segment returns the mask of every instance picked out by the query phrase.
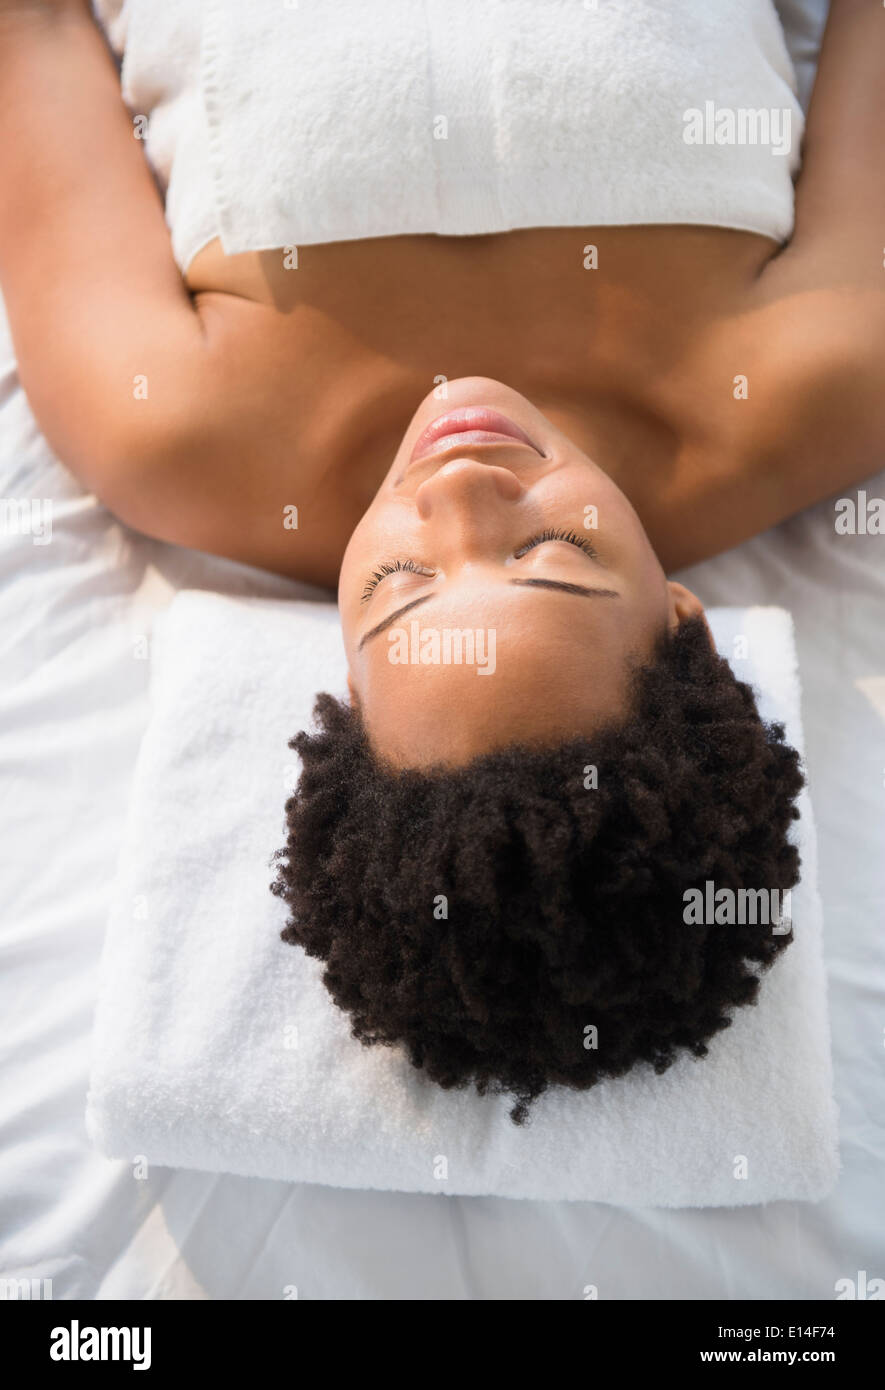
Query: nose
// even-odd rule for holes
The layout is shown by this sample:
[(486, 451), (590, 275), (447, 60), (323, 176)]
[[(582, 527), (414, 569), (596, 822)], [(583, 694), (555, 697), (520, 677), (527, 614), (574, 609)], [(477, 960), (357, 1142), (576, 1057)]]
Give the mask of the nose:
[(483, 464), (472, 458), (462, 457), (448, 461), (420, 485), (415, 494), (415, 501), (418, 513), (422, 520), (449, 518), (467, 520), (472, 514), (487, 514), (496, 503), (518, 501), (525, 491), (519, 479), (511, 470), (495, 465)]

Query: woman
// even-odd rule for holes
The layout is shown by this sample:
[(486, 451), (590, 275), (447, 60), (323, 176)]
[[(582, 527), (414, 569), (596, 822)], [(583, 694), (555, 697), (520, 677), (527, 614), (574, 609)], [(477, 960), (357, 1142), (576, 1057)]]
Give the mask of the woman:
[[(644, 146), (601, 112), (597, 135), (614, 124), (615, 179), (584, 178), (587, 139), (555, 90), (576, 91), (600, 31), (537, 26), (532, 61), (556, 51), (550, 120), (561, 159), (533, 216), (527, 166), (495, 176), (521, 214), (455, 229), (415, 222), (410, 201), (382, 203), (367, 240), (346, 197), (325, 241), (299, 226), (291, 246), (224, 256), (217, 236), (175, 261), (162, 208), (101, 36), (79, 0), (2, 0), (0, 277), (25, 387), (45, 436), (78, 477), (137, 530), (338, 589), (352, 688), (348, 707), (321, 697), (319, 733), (294, 740), (305, 764), (277, 886), (293, 910), (286, 937), (326, 961), (326, 984), (364, 1042), (400, 1042), (438, 1084), (491, 1086), (516, 1095), (515, 1119), (550, 1082), (582, 1088), (644, 1060), (663, 1070), (683, 1048), (700, 1055), (790, 937), (765, 926), (686, 926), (683, 895), (701, 883), (788, 890), (799, 868), (787, 836), (800, 779), (796, 758), (712, 650), (698, 599), (664, 574), (729, 547), (873, 471), (885, 418), (880, 372), (885, 334), (881, 258), (885, 187), (877, 160), (885, 31), (876, 0), (836, 0), (830, 13), (794, 209), (784, 150), (753, 151), (752, 178), (716, 114), (697, 180), (678, 176), (666, 202)], [(602, 7), (601, 24), (646, 49), (694, 55), (696, 72), (723, 70), (741, 45), (743, 103), (796, 115), (769, 0), (715, 16), (694, 0), (675, 13), (651, 1)], [(677, 172), (691, 171), (693, 111), (664, 77), (659, 88), (628, 86), (623, 102), (673, 116), (670, 150)], [(482, 189), (495, 168), (433, 153), (444, 192)], [(281, 30), (297, 90), (318, 94), (306, 36)], [(347, 103), (334, 88), (336, 29), (327, 23), (326, 125)], [(445, 661), (446, 635), (468, 631), (483, 661)], [(260, 228), (287, 193), (280, 179), (247, 210)], [(251, 147), (260, 191), (280, 149)], [(371, 140), (353, 162), (371, 186)], [(189, 213), (180, 178), (172, 234)], [(209, 53), (233, 66), (240, 51), (231, 41)], [(228, 136), (243, 102), (228, 102)]]

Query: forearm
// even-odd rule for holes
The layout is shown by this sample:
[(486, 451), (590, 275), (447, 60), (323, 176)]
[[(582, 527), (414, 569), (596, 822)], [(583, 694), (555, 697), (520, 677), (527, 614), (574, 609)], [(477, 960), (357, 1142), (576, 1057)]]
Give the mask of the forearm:
[(831, 0), (803, 146), (803, 165), (797, 187), (795, 249), (816, 257), (819, 270), (829, 268), (839, 280), (881, 289), (883, 232), (885, 225), (885, 159), (882, 154), (885, 125), (885, 8), (880, 0)]
[(191, 372), (200, 372), (201, 324), (173, 258), (161, 200), (121, 96), (115, 65), (85, 3), (8, 4), (0, 0), (0, 280), (23, 384), (39, 424), (61, 459), (93, 487), (95, 460), (118, 438), (136, 438), (141, 430), (169, 429), (187, 407)]

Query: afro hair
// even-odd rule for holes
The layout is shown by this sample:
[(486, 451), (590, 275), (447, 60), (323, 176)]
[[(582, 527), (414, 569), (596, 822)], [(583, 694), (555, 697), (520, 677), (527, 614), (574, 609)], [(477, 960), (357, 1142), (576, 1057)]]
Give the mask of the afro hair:
[(689, 924), (683, 908), (689, 888), (790, 890), (798, 880), (799, 857), (788, 834), (803, 781), (797, 752), (784, 742), (783, 726), (762, 722), (751, 691), (711, 649), (703, 619), (692, 619), (663, 640), (652, 662), (636, 672), (629, 712), (620, 724), (551, 748), (508, 747), (456, 768), (395, 771), (373, 754), (358, 711), (324, 693), (316, 699), (316, 732), (300, 732), (291, 742), (303, 765), (297, 789), (286, 803), (287, 845), (277, 852), (273, 892), (286, 900), (290, 914), (282, 938), (325, 963), (324, 983), (335, 1003), (350, 1015), (353, 1036), (365, 1045), (398, 1045), (432, 1083), (510, 1095), (512, 1120), (522, 1124), (534, 1099), (552, 1085), (583, 1090), (646, 1063), (662, 1074), (682, 1051), (704, 1058), (711, 1038), (730, 1024), (733, 1009), (755, 1002), (762, 973), (793, 938), (768, 924)]

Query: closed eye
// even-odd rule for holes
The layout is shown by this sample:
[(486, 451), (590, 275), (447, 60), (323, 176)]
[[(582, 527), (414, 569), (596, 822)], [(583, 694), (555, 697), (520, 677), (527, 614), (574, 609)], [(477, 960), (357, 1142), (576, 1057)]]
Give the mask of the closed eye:
[(590, 558), (597, 559), (598, 555), (595, 549), (588, 539), (570, 530), (554, 528), (550, 528), (538, 533), (527, 541), (513, 554), (518, 560), (532, 549), (549, 541), (563, 541), (582, 549)]
[(404, 571), (425, 575), (431, 577), (433, 573), (431, 569), (410, 559), (405, 559), (381, 564), (378, 570), (374, 571), (366, 583), (361, 598), (361, 602), (365, 603), (371, 596), (373, 592), (380, 582), (389, 575), (397, 572)]
[[(514, 558), (519, 559), (536, 547), (551, 541), (561, 541), (576, 546), (593, 559), (598, 559), (598, 553), (588, 539), (570, 530), (558, 528), (548, 528), (531, 537), (514, 552)], [(360, 602), (365, 603), (385, 577), (403, 571), (433, 577), (434, 570), (409, 558), (381, 564), (378, 570), (374, 571), (365, 583)]]

